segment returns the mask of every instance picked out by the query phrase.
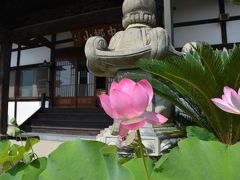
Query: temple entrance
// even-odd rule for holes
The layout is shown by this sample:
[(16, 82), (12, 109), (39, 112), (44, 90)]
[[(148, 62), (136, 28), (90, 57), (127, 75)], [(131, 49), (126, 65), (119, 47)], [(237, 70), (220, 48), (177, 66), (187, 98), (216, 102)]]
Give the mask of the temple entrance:
[(81, 59), (80, 57), (74, 56), (55, 58), (55, 85), (54, 100), (53, 105), (56, 107), (96, 107), (95, 84), (95, 77), (90, 73), (88, 71), (85, 64), (85, 60)]

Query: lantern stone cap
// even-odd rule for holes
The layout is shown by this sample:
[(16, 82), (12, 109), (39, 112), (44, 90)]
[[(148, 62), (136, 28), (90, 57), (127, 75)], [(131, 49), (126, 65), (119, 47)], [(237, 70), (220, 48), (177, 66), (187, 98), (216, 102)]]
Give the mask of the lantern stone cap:
[(156, 15), (155, 17), (156, 9), (156, 5), (155, 0), (124, 0), (122, 7), (123, 17), (122, 22), (123, 26), (125, 29), (131, 24), (141, 23), (144, 24), (154, 27), (156, 26)]
[(122, 9), (123, 15), (125, 16), (129, 13), (137, 11), (144, 11), (154, 14), (156, 13), (156, 7), (155, 0), (126, 0), (123, 2)]

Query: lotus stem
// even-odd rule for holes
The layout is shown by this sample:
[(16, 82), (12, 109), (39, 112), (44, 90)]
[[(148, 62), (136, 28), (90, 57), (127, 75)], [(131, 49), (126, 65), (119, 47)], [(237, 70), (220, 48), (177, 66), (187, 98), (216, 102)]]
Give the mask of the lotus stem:
[(144, 155), (144, 151), (141, 137), (140, 130), (137, 130), (138, 143), (140, 148), (140, 152), (141, 158), (143, 162), (144, 167), (144, 171), (146, 178), (146, 180), (149, 180), (148, 171), (147, 172), (147, 167)]

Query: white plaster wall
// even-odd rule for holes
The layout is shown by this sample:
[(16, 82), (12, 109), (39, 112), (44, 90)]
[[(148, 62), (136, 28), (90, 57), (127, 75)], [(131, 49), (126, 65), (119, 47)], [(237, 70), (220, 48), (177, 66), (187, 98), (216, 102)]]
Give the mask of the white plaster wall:
[[(41, 103), (40, 101), (36, 101), (34, 102), (18, 102), (17, 105), (17, 123), (21, 123), (19, 125), (21, 124), (27, 119), (41, 107)], [(11, 118), (13, 118), (15, 115), (15, 102), (8, 102), (8, 122), (10, 122)], [(45, 104), (45, 108), (48, 108), (49, 106), (49, 101), (46, 101)]]
[(58, 41), (68, 39), (72, 39), (72, 33), (70, 31), (66, 31), (66, 32), (57, 33), (56, 36), (56, 40)]
[[(193, 21), (200, 20), (215, 18), (219, 18), (219, 9), (218, 0), (200, 0), (202, 1), (196, 0), (174, 0), (173, 3), (174, 8), (173, 15), (173, 22), (176, 23)], [(204, 41), (210, 44), (222, 44), (221, 33), (220, 23), (212, 23), (210, 24), (196, 25), (192, 26), (178, 27), (174, 28), (174, 43), (175, 47), (182, 47), (186, 43), (192, 41)], [(228, 43), (240, 42), (240, 20), (236, 21), (230, 21), (226, 22), (227, 30)], [(234, 5), (227, 1), (225, 1), (225, 9), (227, 14), (228, 12), (230, 16), (240, 16), (240, 6)]]
[(16, 116), (14, 114), (15, 110), (15, 102), (8, 102), (8, 123), (10, 123), (10, 120)]
[(49, 101), (45, 101), (45, 108), (49, 108)]
[(220, 17), (219, 16), (219, 11), (218, 0), (174, 0), (173, 3), (174, 10), (173, 11), (173, 22), (175, 23), (192, 21), (199, 20), (214, 18)]
[(56, 49), (61, 49), (69, 47), (74, 47), (75, 43), (74, 45), (74, 42), (67, 42), (69, 43), (64, 43), (56, 44), (56, 48), (55, 46)]
[[(240, 42), (240, 20), (236, 20), (238, 21), (230, 21), (226, 22), (227, 30), (228, 43), (231, 43)], [(225, 1), (225, 9), (226, 13), (229, 13), (230, 17), (233, 16), (239, 16), (240, 14), (240, 7), (239, 5), (235, 5), (227, 1)]]
[(228, 43), (240, 42), (240, 20), (236, 21), (230, 21), (226, 23), (227, 27), (227, 31)]
[(40, 48), (36, 48), (24, 50), (21, 51), (20, 64), (21, 65), (35, 64), (39, 63), (43, 63), (44, 61), (45, 60), (49, 62), (50, 60), (51, 51), (50, 48), (44, 47), (38, 47)]
[(32, 101), (30, 102), (17, 102), (17, 114), (16, 121), (17, 119), (17, 124), (20, 125), (25, 121), (41, 107), (41, 102), (39, 101)]
[(52, 35), (47, 35), (43, 37), (45, 38), (50, 41), (51, 41)]
[(12, 45), (12, 49), (14, 49), (18, 48), (18, 45), (14, 43)]
[(240, 6), (238, 5), (233, 4), (227, 1), (225, 1), (225, 11), (227, 14), (228, 12), (230, 16), (236, 16), (240, 15)]
[(174, 28), (174, 46), (177, 47), (181, 47), (187, 43), (187, 42), (198, 41), (202, 41), (207, 42), (210, 44), (221, 44), (221, 31), (220, 24), (216, 23), (214, 23), (210, 24), (199, 25), (180, 27)]
[(9, 66), (13, 67), (17, 66), (17, 56), (18, 52), (17, 51), (13, 51), (11, 54), (11, 65)]

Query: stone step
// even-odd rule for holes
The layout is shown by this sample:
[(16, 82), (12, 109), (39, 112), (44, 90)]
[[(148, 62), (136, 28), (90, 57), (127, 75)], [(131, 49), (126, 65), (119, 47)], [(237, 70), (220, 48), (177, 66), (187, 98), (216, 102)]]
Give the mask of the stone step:
[(76, 133), (77, 133), (79, 128), (79, 133), (83, 133), (83, 130), (83, 129), (87, 130), (85, 132), (91, 131), (93, 129), (98, 129), (98, 132), (103, 129), (107, 127), (113, 123), (113, 120), (107, 115), (105, 113), (102, 108), (68, 108), (70, 109), (64, 108), (51, 108), (47, 109), (43, 109), (37, 112), (32, 116), (20, 127), (28, 132), (35, 132), (39, 131), (43, 132), (45, 128), (46, 132), (53, 131), (52, 133), (59, 132), (63, 131), (65, 133), (69, 132), (69, 134)]
[(43, 110), (42, 111), (42, 112), (47, 113), (67, 113), (65, 112), (72, 113), (92, 113), (92, 112), (96, 113), (100, 112), (98, 113), (104, 113), (104, 110), (101, 108), (47, 108)]
[(47, 118), (58, 119), (56, 118), (65, 119), (74, 119), (79, 120), (77, 119), (81, 119), (85, 120), (83, 119), (94, 120), (92, 121), (97, 120), (95, 121), (104, 120), (111, 120), (111, 118), (102, 113), (87, 113), (83, 112), (85, 113), (55, 113), (47, 114), (43, 113), (39, 113), (34, 116), (34, 119)]
[(61, 134), (69, 135), (69, 132), (71, 132), (71, 135), (76, 135), (91, 136), (95, 136), (101, 132), (102, 128), (87, 128), (89, 129), (84, 128), (80, 128), (64, 127), (60, 127), (42, 126), (26, 125), (23, 130), (27, 132), (34, 132), (36, 134), (40, 133), (44, 133), (45, 134), (47, 130), (47, 133), (57, 134)]

